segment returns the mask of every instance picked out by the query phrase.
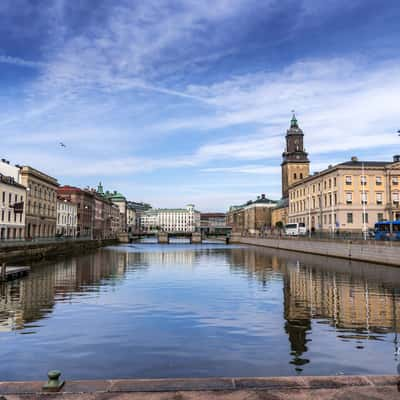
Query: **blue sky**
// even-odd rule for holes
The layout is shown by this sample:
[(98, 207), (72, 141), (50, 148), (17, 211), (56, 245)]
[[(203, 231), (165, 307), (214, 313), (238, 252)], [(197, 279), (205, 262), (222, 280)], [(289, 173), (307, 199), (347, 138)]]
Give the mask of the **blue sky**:
[[(149, 202), (156, 206), (180, 206), (191, 202), (203, 211), (224, 210), (231, 204), (241, 203), (261, 193), (276, 199), (280, 197), (280, 161), (292, 109), (297, 110), (313, 172), (356, 155), (360, 158), (388, 160), (400, 150), (400, 139), (395, 133), (400, 127), (400, 6), (398, 0), (373, 1), (369, 0), (295, 0), (96, 0), (0, 0), (0, 110), (1, 156), (14, 163), (29, 164), (58, 178), (61, 184), (96, 186), (100, 179), (106, 188), (119, 190), (132, 200)], [(63, 142), (68, 146), (62, 149), (58, 142)]]

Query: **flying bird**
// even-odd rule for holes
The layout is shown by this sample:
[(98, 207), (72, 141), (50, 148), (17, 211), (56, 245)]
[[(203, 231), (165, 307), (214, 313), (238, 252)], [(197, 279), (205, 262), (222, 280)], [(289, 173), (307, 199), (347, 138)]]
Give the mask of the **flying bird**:
[(60, 142), (59, 144), (61, 145), (59, 146), (65, 148), (66, 146), (64, 143)]

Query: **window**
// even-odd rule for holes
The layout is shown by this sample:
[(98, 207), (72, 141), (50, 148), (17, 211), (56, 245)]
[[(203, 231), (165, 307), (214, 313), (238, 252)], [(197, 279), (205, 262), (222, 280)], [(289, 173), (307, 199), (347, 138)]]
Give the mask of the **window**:
[(363, 225), (364, 223), (368, 223), (368, 213), (362, 213), (362, 221)]
[(367, 179), (365, 175), (362, 175), (360, 178), (361, 185), (365, 186), (367, 183)]
[(5, 196), (6, 194), (3, 190), (2, 197), (2, 202), (5, 203)]
[(297, 174), (295, 172), (294, 174), (294, 178), (296, 181), (297, 177)]
[(368, 194), (366, 192), (362, 192), (361, 195), (361, 204), (367, 204), (368, 202)]
[(393, 185), (398, 185), (398, 177), (393, 177), (392, 182)]
[(399, 194), (398, 192), (394, 192), (392, 196), (393, 202), (394, 204), (398, 204), (399, 202)]
[(379, 206), (380, 205), (383, 203), (383, 194), (381, 193), (376, 193), (376, 202)]
[(303, 179), (303, 173), (300, 173), (300, 179)]
[(383, 213), (378, 213), (377, 216), (377, 221), (379, 222), (384, 220), (383, 215)]
[(353, 222), (353, 213), (347, 213), (347, 222), (348, 224), (352, 224)]
[(347, 176), (346, 175), (345, 180), (346, 185), (351, 185), (352, 183), (352, 176)]
[(376, 179), (376, 185), (382, 185), (382, 178), (381, 176), (377, 176)]
[(350, 192), (346, 192), (346, 204), (352, 204), (352, 193)]

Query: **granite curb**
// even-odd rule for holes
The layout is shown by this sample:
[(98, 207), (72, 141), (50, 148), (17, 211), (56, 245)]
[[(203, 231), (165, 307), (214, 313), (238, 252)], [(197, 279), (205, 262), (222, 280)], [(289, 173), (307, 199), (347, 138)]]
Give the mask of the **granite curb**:
[[(274, 377), (242, 378), (199, 378), (177, 379), (124, 379), (67, 381), (58, 394), (106, 393), (153, 392), (221, 391), (260, 390), (299, 390), (338, 389), (353, 387), (400, 387), (400, 376), (306, 376), (304, 377)], [(43, 393), (42, 387), (45, 382), (37, 381), (28, 381), (24, 382), (0, 382), (0, 395), (30, 395)]]

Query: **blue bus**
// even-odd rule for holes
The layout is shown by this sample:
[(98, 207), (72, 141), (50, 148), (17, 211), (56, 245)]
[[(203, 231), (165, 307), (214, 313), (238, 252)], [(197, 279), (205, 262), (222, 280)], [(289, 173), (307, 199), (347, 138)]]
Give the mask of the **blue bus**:
[(395, 220), (397, 221), (385, 221), (377, 222), (375, 225), (375, 240), (400, 240), (400, 220)]

